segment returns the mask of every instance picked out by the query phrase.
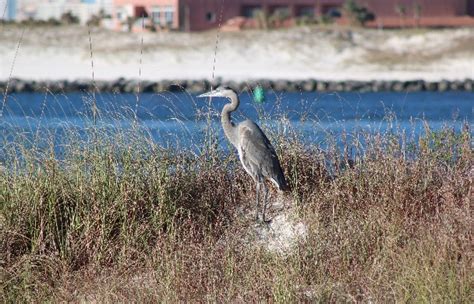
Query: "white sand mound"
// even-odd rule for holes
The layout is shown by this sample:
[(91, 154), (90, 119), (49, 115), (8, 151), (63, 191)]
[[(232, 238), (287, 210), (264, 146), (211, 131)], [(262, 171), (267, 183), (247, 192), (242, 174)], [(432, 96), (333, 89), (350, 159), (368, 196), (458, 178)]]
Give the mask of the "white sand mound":
[(256, 231), (258, 238), (258, 242), (271, 252), (282, 254), (289, 254), (291, 251), (298, 242), (306, 237), (307, 232), (307, 228), (303, 223), (298, 221), (288, 214), (282, 214), (277, 216), (276, 216), (268, 226), (261, 226)]
[[(275, 202), (273, 206), (269, 206), (271, 211), (273, 208), (271, 222), (267, 224), (263, 223), (256, 224), (253, 232), (256, 238), (256, 243), (271, 252), (284, 255), (290, 254), (292, 249), (301, 241), (305, 239), (307, 234), (307, 226), (300, 220), (292, 202), (287, 202), (283, 203), (284, 198), (279, 198), (279, 200)], [(285, 205), (290, 207), (285, 208)]]

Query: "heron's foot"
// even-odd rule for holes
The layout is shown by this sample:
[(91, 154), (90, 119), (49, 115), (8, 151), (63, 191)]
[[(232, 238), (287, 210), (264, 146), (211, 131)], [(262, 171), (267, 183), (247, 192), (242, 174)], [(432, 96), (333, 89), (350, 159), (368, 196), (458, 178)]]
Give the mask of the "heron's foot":
[(268, 219), (267, 218), (265, 213), (263, 213), (262, 216), (262, 222), (266, 224), (270, 224), (272, 222), (272, 218)]
[(266, 220), (260, 219), (254, 222), (255, 227), (259, 228), (268, 229), (271, 227), (270, 225), (272, 221), (272, 219)]
[(261, 218), (260, 217), (256, 217), (256, 223), (259, 224), (265, 224), (267, 225), (271, 223), (273, 219), (274, 218), (267, 219), (269, 218), (266, 218), (263, 214)]

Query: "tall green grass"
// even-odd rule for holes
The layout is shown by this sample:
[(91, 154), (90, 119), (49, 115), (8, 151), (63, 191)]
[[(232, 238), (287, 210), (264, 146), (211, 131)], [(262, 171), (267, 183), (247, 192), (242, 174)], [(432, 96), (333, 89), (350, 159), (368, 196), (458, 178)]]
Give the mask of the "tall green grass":
[[(0, 298), (2, 302), (77, 301), (197, 302), (268, 301), (281, 303), (296, 302), (470, 302), (472, 298), (472, 185), (473, 163), (470, 129), (455, 133), (448, 129), (432, 132), (427, 124), (423, 137), (407, 139), (401, 131), (366, 133), (346, 138), (342, 147), (333, 143), (324, 151), (315, 145), (302, 142), (297, 132), (282, 133), (275, 129), (267, 129), (277, 150), (285, 172), (293, 189), (288, 198), (295, 207), (297, 216), (308, 226), (307, 235), (287, 256), (272, 252), (244, 237), (255, 223), (246, 213), (253, 210), (254, 184), (239, 165), (235, 155), (225, 153), (216, 143), (216, 133), (209, 129), (202, 151), (166, 148), (154, 142), (148, 134), (136, 126), (110, 133), (92, 124), (87, 136), (78, 136), (73, 129), (65, 129), (65, 141), (60, 158), (47, 134), (39, 134), (44, 144), (35, 146), (20, 137), (2, 148), (4, 160), (0, 167)], [(280, 124), (289, 124), (282, 116)]]

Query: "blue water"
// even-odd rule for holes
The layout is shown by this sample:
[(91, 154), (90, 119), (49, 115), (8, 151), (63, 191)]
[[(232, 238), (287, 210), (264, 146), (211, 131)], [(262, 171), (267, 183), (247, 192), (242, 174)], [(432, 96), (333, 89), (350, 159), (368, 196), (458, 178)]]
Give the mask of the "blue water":
[[(60, 143), (68, 130), (73, 130), (80, 137), (92, 128), (107, 129), (112, 136), (114, 132), (130, 131), (134, 126), (150, 135), (153, 140), (165, 146), (183, 146), (200, 145), (209, 116), (218, 135), (220, 145), (226, 145), (219, 123), (219, 113), (226, 101), (222, 99), (214, 99), (210, 104), (208, 99), (199, 99), (187, 93), (173, 93), (167, 92), (160, 94), (99, 94), (95, 95), (83, 93), (57, 94), (22, 93), (8, 95), (2, 109), (2, 116), (0, 120), (0, 139), (4, 146), (15, 142), (19, 138), (33, 142), (49, 137)], [(267, 92), (265, 103), (256, 104), (248, 92), (241, 95), (241, 105), (234, 118), (237, 122), (247, 117), (258, 122), (267, 130), (297, 133), (303, 140), (324, 146), (328, 138), (340, 138), (342, 134), (352, 134), (363, 132), (386, 132), (394, 129), (416, 136), (424, 132), (424, 122), (428, 123), (432, 131), (446, 127), (459, 131), (464, 123), (472, 124), (473, 120), (474, 93), (462, 92), (435, 93), (431, 92), (407, 93), (289, 93)], [(93, 110), (95, 104), (97, 111)]]

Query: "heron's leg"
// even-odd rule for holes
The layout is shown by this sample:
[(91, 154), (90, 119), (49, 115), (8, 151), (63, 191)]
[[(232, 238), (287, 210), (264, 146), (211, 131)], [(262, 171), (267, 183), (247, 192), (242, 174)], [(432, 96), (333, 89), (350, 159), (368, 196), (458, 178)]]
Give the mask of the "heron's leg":
[(261, 182), (257, 181), (256, 186), (256, 218), (257, 222), (259, 218), (258, 216), (259, 212), (258, 208), (259, 210), (259, 197), (260, 183)]
[(263, 222), (266, 222), (265, 216), (267, 204), (268, 190), (268, 189), (264, 182), (263, 185), (264, 196), (263, 203), (263, 215), (262, 213)]

